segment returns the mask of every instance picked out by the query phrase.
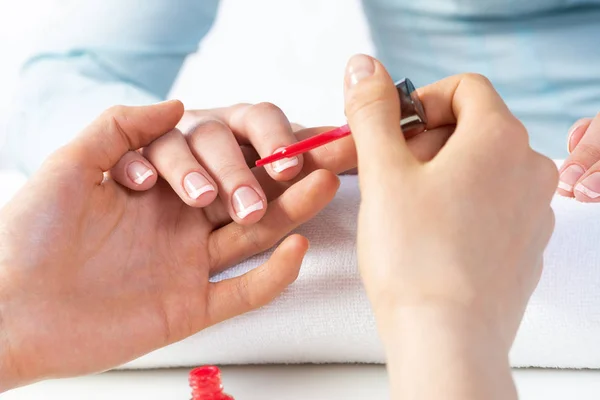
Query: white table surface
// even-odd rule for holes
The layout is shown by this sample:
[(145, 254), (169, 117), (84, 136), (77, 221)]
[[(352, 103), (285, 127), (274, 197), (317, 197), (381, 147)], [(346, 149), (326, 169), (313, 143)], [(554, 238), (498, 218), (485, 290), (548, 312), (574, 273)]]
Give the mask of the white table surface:
[[(385, 371), (382, 366), (328, 365), (324, 366), (251, 366), (222, 368), (225, 391), (235, 396), (236, 400), (304, 400), (309, 399), (316, 400), (387, 399), (387, 388)], [(95, 376), (39, 383), (4, 394), (1, 399), (18, 400), (58, 399), (65, 400), (95, 400), (100, 399), (123, 400), (129, 399), (164, 400), (189, 399), (187, 376), (188, 370), (157, 370), (153, 371), (128, 371), (112, 372)], [(522, 400), (542, 399), (547, 400), (570, 399), (584, 400), (600, 398), (600, 371), (581, 371), (535, 370), (515, 370), (515, 376)]]

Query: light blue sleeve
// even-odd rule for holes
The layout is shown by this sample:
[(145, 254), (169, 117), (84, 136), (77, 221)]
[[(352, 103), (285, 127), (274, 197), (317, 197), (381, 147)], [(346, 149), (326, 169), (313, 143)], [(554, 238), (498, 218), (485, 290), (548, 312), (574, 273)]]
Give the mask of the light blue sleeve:
[(20, 85), (15, 103), (15, 111), (10, 121), (5, 155), (13, 166), (28, 174), (36, 170), (50, 153), (70, 140), (106, 108), (116, 104), (133, 105), (148, 104), (163, 100), (168, 93), (186, 57), (197, 51), (200, 41), (209, 30), (216, 16), (219, 0), (87, 0), (70, 2), (36, 52), (23, 66)]

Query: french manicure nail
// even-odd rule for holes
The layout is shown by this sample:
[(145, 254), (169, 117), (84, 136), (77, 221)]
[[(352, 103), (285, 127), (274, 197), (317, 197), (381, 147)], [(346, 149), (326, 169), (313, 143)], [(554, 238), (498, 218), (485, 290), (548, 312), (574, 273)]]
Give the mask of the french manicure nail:
[(584, 179), (583, 181), (576, 185), (575, 190), (582, 193), (591, 199), (595, 199), (600, 197), (600, 173), (593, 173)]
[[(299, 159), (295, 156), (290, 158), (286, 158), (276, 161), (271, 164), (273, 169), (276, 173), (280, 173), (287, 169), (297, 166), (299, 163)], [(273, 153), (277, 153), (285, 148), (280, 148)]]
[(359, 54), (354, 56), (349, 60), (347, 68), (347, 77), (349, 86), (356, 85), (359, 81), (374, 74), (375, 66), (372, 58), (362, 54)]
[(585, 170), (579, 165), (573, 164), (568, 167), (562, 172), (560, 176), (560, 180), (557, 187), (568, 192), (572, 192), (574, 186), (583, 174), (584, 174)]
[(134, 161), (128, 165), (127, 170), (127, 174), (130, 179), (138, 185), (142, 184), (150, 177), (155, 173), (143, 163), (138, 161)]
[(256, 191), (249, 187), (244, 186), (236, 190), (233, 195), (233, 207), (235, 211), (237, 216), (241, 219), (243, 219), (252, 213), (263, 209), (264, 207), (263, 201)]
[(197, 172), (192, 172), (185, 176), (184, 181), (184, 188), (190, 198), (197, 199), (203, 194), (211, 191), (215, 191), (214, 186), (201, 174)]

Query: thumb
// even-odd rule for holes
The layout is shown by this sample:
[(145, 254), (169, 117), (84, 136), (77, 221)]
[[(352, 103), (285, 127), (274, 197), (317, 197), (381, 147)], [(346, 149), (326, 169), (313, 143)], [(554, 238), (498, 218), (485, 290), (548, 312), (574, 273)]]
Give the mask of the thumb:
[(133, 151), (146, 146), (159, 137), (175, 128), (176, 124), (180, 121), (184, 111), (183, 105), (180, 101), (172, 100), (153, 105), (136, 107), (116, 106), (107, 110), (89, 126), (80, 135), (71, 145), (73, 151), (68, 153), (75, 158), (79, 168), (95, 170), (102, 172), (110, 170), (129, 151)]
[(193, 328), (194, 332), (199, 330), (261, 307), (271, 302), (287, 288), (298, 276), (303, 259), (308, 249), (308, 241), (300, 235), (292, 235), (284, 240), (277, 248), (266, 263), (238, 277), (233, 278), (210, 284), (207, 306), (207, 319), (198, 321), (199, 325)]
[(351, 58), (346, 69), (345, 84), (345, 111), (357, 148), (359, 171), (368, 173), (372, 170), (380, 171), (381, 167), (388, 168), (399, 163), (410, 163), (416, 161), (407, 147), (400, 125), (400, 103), (397, 91), (393, 81), (381, 63), (371, 57), (360, 54)]

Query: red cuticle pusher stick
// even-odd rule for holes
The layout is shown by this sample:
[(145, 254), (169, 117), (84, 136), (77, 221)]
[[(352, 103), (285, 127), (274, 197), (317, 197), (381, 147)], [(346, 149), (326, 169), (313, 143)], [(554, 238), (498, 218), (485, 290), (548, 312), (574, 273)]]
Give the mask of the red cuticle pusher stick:
[[(424, 131), (426, 128), (427, 121), (424, 109), (416, 92), (414, 86), (409, 79), (404, 79), (396, 83), (396, 87), (400, 98), (401, 112), (402, 118), (400, 122), (402, 128), (405, 135), (409, 134), (413, 136)], [(314, 136), (291, 145), (271, 155), (256, 161), (256, 166), (259, 167), (287, 158), (293, 157), (347, 136), (351, 134), (349, 125), (345, 125), (340, 127)]]
[(347, 136), (351, 134), (350, 128), (347, 124), (343, 126), (320, 134), (319, 134), (289, 146), (269, 156), (259, 160), (256, 162), (256, 166), (260, 167), (285, 158), (289, 158), (306, 152), (323, 145)]

